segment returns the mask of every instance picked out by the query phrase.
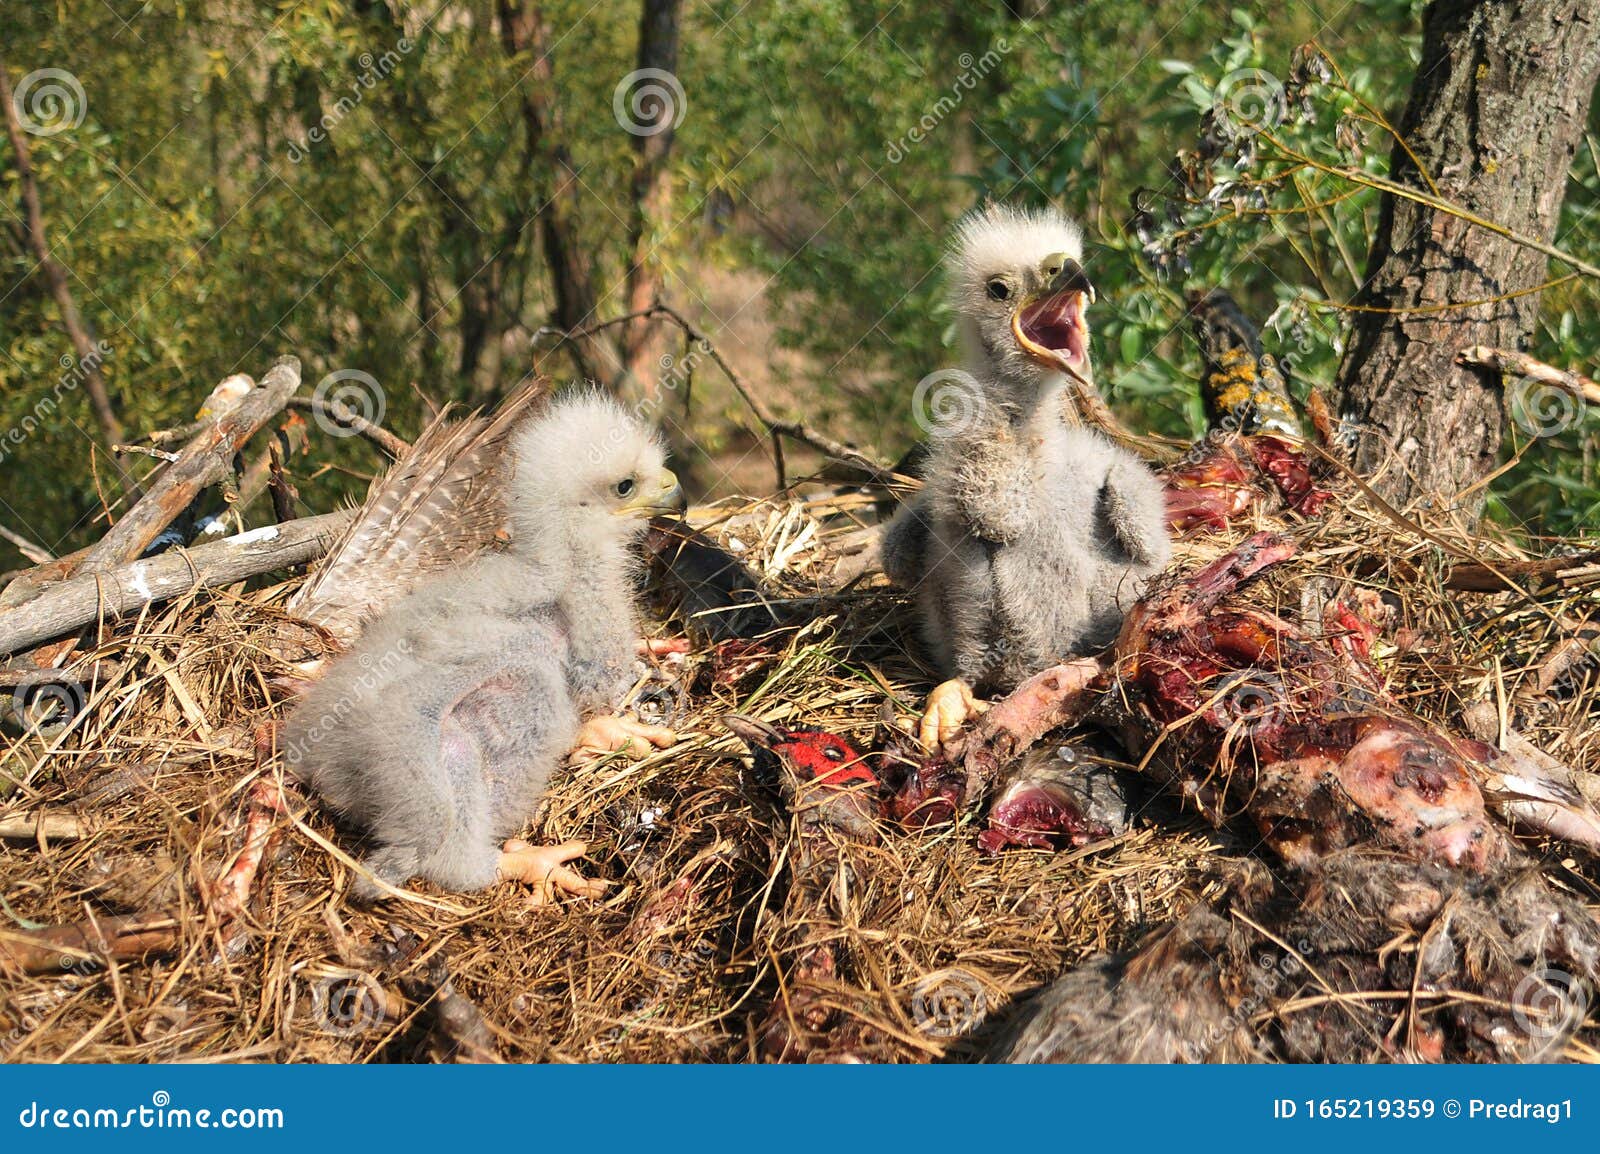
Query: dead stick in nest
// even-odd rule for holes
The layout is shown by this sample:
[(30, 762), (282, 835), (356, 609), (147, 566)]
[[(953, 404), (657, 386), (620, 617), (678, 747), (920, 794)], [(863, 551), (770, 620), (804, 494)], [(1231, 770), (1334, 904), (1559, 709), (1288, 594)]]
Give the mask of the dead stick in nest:
[(1458, 353), (1456, 359), (1461, 364), (1492, 369), (1508, 375), (1520, 376), (1541, 384), (1549, 385), (1589, 404), (1600, 405), (1600, 383), (1578, 373), (1560, 369), (1535, 359), (1522, 352), (1482, 345), (1465, 348)]
[(121, 566), (103, 574), (87, 573), (49, 588), (25, 604), (0, 613), (0, 655), (12, 654), (100, 619), (132, 612), (147, 604), (180, 595), (198, 587), (222, 585), (319, 558), (333, 545), (355, 514), (351, 509), (252, 530), (190, 550), (177, 550)]
[(1529, 581), (1532, 587), (1538, 587), (1548, 581), (1563, 585), (1568, 575), (1587, 574), (1591, 567), (1600, 561), (1600, 551), (1567, 557), (1543, 558), (1525, 561), (1498, 561), (1493, 563), (1467, 562), (1451, 566), (1444, 576), (1443, 583), (1447, 589), (1468, 592), (1487, 592), (1520, 591), (1517, 582)]
[(61, 973), (86, 964), (100, 966), (109, 961), (137, 961), (152, 955), (172, 953), (181, 940), (178, 921), (163, 913), (143, 913), (125, 916), (104, 918), (30, 931), (0, 930), (0, 972), (13, 975)]
[(35, 842), (41, 839), (48, 841), (76, 840), (84, 836), (87, 831), (85, 824), (77, 817), (68, 813), (42, 811), (35, 813), (0, 816), (0, 840)]
[(292, 357), (282, 357), (259, 383), (237, 405), (197, 434), (183, 449), (145, 495), (82, 557), (81, 570), (101, 569), (135, 559), (184, 510), (203, 489), (231, 475), (234, 459), (246, 441), (281, 410), (301, 383), (299, 360)]

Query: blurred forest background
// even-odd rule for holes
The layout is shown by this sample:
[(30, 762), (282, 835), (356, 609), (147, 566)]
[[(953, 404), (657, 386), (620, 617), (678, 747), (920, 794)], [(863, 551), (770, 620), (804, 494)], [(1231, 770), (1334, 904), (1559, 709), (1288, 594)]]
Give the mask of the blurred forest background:
[[(938, 262), (950, 222), (985, 198), (1058, 205), (1085, 222), (1100, 300), (1092, 315), (1098, 381), (1135, 426), (1183, 436), (1204, 430), (1184, 292), (1224, 283), (1257, 319), (1300, 390), (1334, 379), (1349, 302), (1362, 277), (1379, 196), (1347, 173), (1384, 174), (1420, 50), (1420, 2), (1348, 0), (1230, 8), (1171, 0), (1013, 0), (933, 7), (886, 0), (694, 0), (680, 4), (488, 0), (5, 0), (0, 50), (27, 132), (44, 231), (88, 332), (109, 349), (100, 370), (111, 414), (127, 439), (191, 421), (216, 382), (293, 352), (306, 362), (306, 379), (414, 437), (431, 402), (492, 403), (536, 368), (558, 379), (593, 375), (642, 400), (669, 431), (698, 496), (771, 489), (770, 446), (726, 378), (667, 322), (620, 324), (568, 343), (551, 329), (586, 329), (662, 299), (703, 331), (766, 408), (892, 461), (921, 435), (911, 402), (916, 382), (953, 361)], [(58, 553), (93, 541), (117, 492), (105, 418), (77, 373), (59, 302), (33, 247), (17, 150), (0, 146), (0, 430), (23, 431), (0, 445), (0, 525)], [(1553, 536), (1578, 534), (1600, 514), (1593, 417), (1536, 438), (1510, 428), (1490, 515)], [(1559, 366), (1591, 371), (1600, 348), (1593, 284), (1554, 266), (1531, 352)], [(295, 470), (303, 503), (318, 510), (359, 491), (385, 460), (372, 445), (330, 441), (315, 427)], [(1595, 137), (1579, 150), (1554, 244), (1578, 255), (1597, 252)], [(1270, 129), (1218, 149), (1218, 107), (1238, 122)], [(0, 571), (26, 563), (14, 545), (0, 541)]]

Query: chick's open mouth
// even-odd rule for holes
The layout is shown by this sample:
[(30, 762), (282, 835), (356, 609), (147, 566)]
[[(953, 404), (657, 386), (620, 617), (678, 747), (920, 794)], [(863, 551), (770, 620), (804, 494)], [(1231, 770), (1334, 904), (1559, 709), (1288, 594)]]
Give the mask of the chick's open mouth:
[(1084, 321), (1085, 293), (1073, 290), (1063, 290), (1040, 298), (1022, 306), (1013, 317), (1013, 333), (1024, 350), (1037, 359), (1054, 367), (1077, 371), (1084, 367), (1087, 349), (1087, 331)]

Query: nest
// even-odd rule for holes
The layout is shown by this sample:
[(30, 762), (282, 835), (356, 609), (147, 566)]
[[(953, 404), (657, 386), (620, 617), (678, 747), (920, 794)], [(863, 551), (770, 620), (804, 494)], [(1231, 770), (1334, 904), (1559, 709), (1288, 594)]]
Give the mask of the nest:
[[(700, 509), (707, 530), (805, 613), (757, 642), (699, 643), (683, 661), (642, 661), (635, 701), (681, 733), (680, 745), (637, 762), (614, 758), (558, 775), (531, 836), (588, 843), (584, 872), (611, 882), (606, 897), (537, 908), (512, 884), (462, 896), (416, 884), (413, 897), (362, 910), (345, 901), (361, 840), (283, 776), (264, 727), (288, 708), (280, 682), (324, 645), (280, 608), (299, 581), (200, 592), (119, 624), (77, 668), (88, 708), (53, 737), (4, 737), (0, 765), (11, 813), (33, 818), (32, 835), (0, 842), (0, 936), (71, 925), (56, 967), (0, 984), (0, 1054), (17, 1061), (743, 1061), (757, 1058), (761, 1022), (784, 1009), (783, 958), (808, 931), (805, 910), (785, 901), (793, 821), (753, 776), (747, 752), (718, 720), (732, 711), (829, 730), (870, 748), (886, 701), (909, 718), (935, 678), (919, 660), (907, 604), (871, 573), (837, 585), (868, 524), (867, 499), (854, 495)], [(882, 846), (858, 847), (834, 947), (851, 965), (832, 1008), (870, 1041), (858, 1056), (909, 1063), (974, 1057), (1014, 1003), (1098, 952), (1120, 950), (1223, 893), (1252, 856), (1248, 832), (1213, 828), (1164, 799), (1144, 794), (1132, 831), (1073, 852), (978, 852), (972, 823), (891, 835)], [(1391, 644), (1381, 655), (1401, 699), (1422, 716), (1457, 728), (1468, 709), (1491, 710), (1549, 752), (1590, 775), (1600, 770), (1600, 666), (1575, 625), (1596, 616), (1600, 575), (1555, 573), (1509, 540), (1470, 535), (1445, 522), (1408, 522), (1349, 489), (1315, 520), (1295, 524), (1301, 554), (1265, 578), (1285, 613), (1363, 591), (1389, 608)], [(1524, 840), (1550, 882), (1600, 913), (1600, 867), (1559, 844)], [(1179, 567), (1210, 560), (1260, 525), (1240, 525), (1179, 543)], [(1521, 592), (1455, 590), (1463, 556), (1490, 560)], [(155, 947), (108, 959), (97, 945), (112, 933), (148, 934)], [(1600, 1035), (1591, 1017), (1565, 1056), (1594, 1059)], [(663, 637), (687, 625), (655, 617)]]

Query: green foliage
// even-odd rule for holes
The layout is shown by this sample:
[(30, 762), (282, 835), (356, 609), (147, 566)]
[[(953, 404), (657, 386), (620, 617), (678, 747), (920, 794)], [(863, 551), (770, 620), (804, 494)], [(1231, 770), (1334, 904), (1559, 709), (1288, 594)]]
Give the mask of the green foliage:
[[(701, 296), (710, 270), (755, 272), (787, 355), (760, 349), (806, 419), (893, 457), (918, 434), (906, 417), (913, 382), (950, 361), (939, 261), (950, 222), (983, 198), (1056, 203), (1087, 222), (1100, 297), (1094, 350), (1102, 381), (1145, 425), (1181, 436), (1202, 427), (1183, 292), (1222, 282), (1260, 319), (1300, 389), (1331, 380), (1340, 353), (1338, 309), (1360, 278), (1376, 199), (1255, 139), (1243, 165), (1237, 148), (1200, 156), (1227, 84), (1242, 75), (1289, 88), (1271, 139), (1322, 164), (1386, 171), (1390, 142), (1380, 120), (1397, 114), (1416, 63), (1419, 2), (1366, 0), (1320, 15), (1298, 5), (1218, 10), (1177, 0), (995, 3), (943, 9), (842, 0), (770, 5), (714, 0), (686, 6), (679, 69), (687, 106), (674, 143), (671, 223), (652, 234), (668, 295), (719, 339), (741, 319), (713, 314)], [(607, 316), (623, 313), (633, 142), (613, 117), (613, 90), (634, 65), (638, 8), (560, 0), (542, 6), (552, 33), (553, 86), (501, 48), (492, 0), (228, 0), (210, 5), (28, 4), (8, 6), (5, 58), (14, 82), (40, 68), (64, 68), (83, 84), (84, 119), (69, 132), (30, 137), (52, 243), (87, 319), (112, 348), (105, 375), (130, 434), (185, 423), (216, 381), (293, 351), (305, 360), (308, 387), (335, 370), (362, 370), (381, 383), (389, 426), (413, 436), (424, 417), (420, 396), (476, 404), (498, 397), (534, 365), (559, 376), (572, 370), (535, 341), (553, 309), (549, 275), (530, 212), (554, 191), (547, 158), (527, 159), (522, 93), (548, 97), (580, 178), (578, 233)], [(99, 501), (88, 458), (101, 434), (81, 388), (58, 389), (69, 344), (24, 240), (15, 158), (0, 147), (0, 430), (18, 427), (59, 390), (62, 418), (41, 421), (0, 460), (0, 521), (64, 550), (94, 539)], [(1536, 442), (1499, 486), (1496, 512), (1563, 533), (1594, 523), (1594, 422)], [(1558, 364), (1593, 365), (1597, 340), (1588, 285), (1568, 281), (1548, 292), (1537, 354)], [(368, 446), (320, 440), (297, 469), (306, 504), (322, 509), (357, 490), (381, 459)], [(1600, 182), (1592, 147), (1579, 158), (1558, 244), (1595, 252)], [(697, 409), (690, 431), (708, 452), (737, 451), (733, 406)], [(1296, 87), (1294, 49), (1315, 39), (1344, 73)], [(1315, 120), (1296, 116), (1302, 90)]]

